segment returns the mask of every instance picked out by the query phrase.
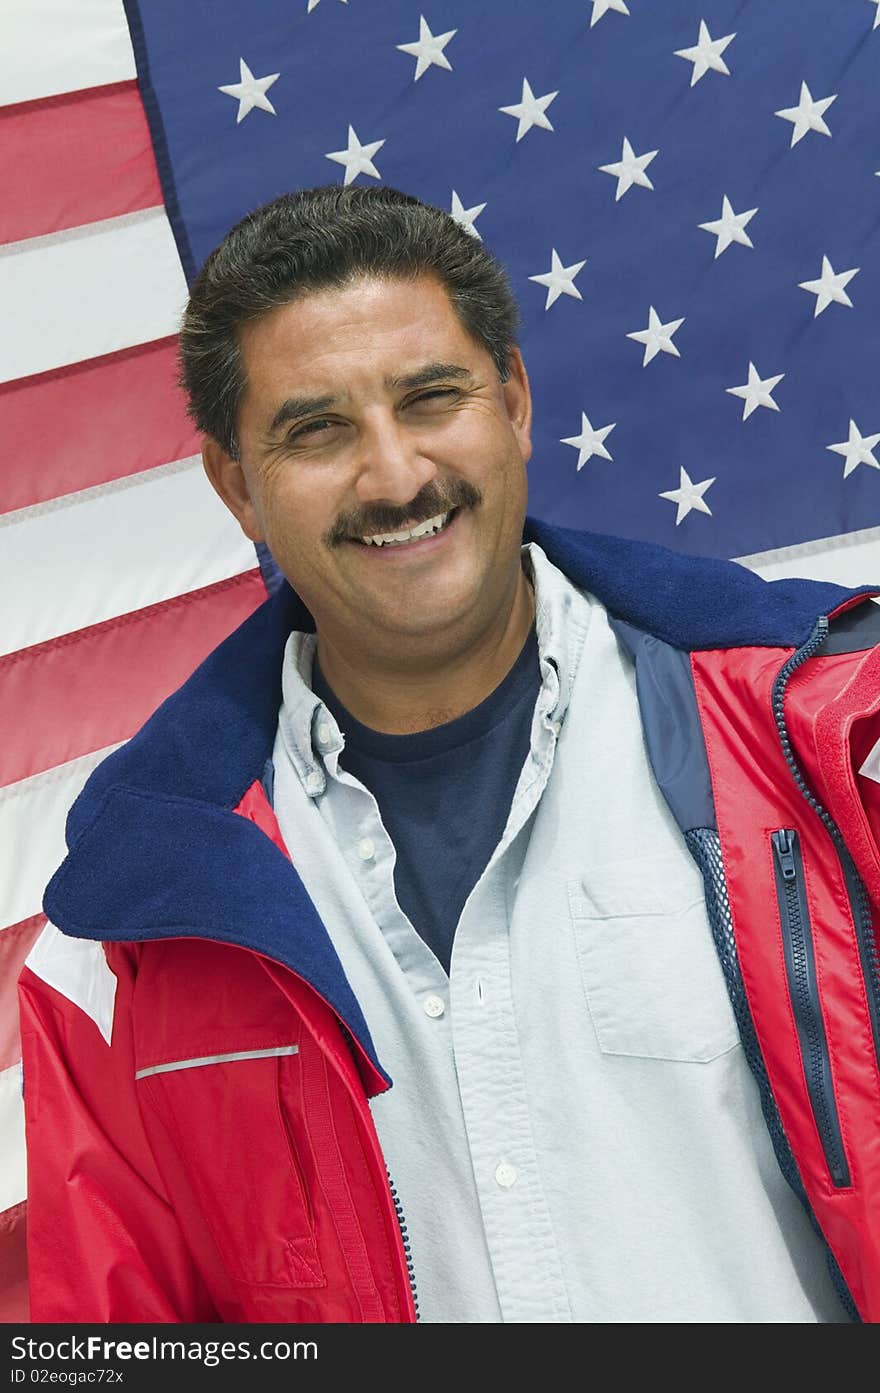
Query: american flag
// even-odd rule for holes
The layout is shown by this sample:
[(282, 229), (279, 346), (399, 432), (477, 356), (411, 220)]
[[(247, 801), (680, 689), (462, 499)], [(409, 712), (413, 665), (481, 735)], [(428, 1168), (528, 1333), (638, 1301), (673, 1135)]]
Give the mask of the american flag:
[(0, 20), (0, 254), (3, 585), (0, 953), (0, 1319), (26, 1319), (24, 1144), (14, 978), (42, 923), (41, 890), (62, 856), (65, 811), (89, 774), (260, 600), (273, 580), (201, 477), (196, 440), (175, 384), (175, 338), (187, 282), (224, 232), (249, 209), (293, 187), (382, 180), (447, 210), (506, 264), (523, 313), (521, 342), (537, 405), (529, 511), (549, 521), (653, 540), (684, 551), (739, 558), (768, 576), (804, 574), (856, 584), (880, 581), (880, 257), (880, 0), (314, 0), (212, 0), (211, 6), (168, 0), (6, 0)]

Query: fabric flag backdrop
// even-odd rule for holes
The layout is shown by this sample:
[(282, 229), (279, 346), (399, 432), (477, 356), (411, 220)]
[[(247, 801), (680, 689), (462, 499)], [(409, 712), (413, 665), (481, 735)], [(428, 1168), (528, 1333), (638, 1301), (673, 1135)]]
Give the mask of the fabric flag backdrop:
[(274, 583), (205, 483), (175, 380), (175, 337), (188, 279), (229, 226), (250, 208), (294, 186), (384, 181), (446, 209), (505, 262), (523, 312), (522, 345), (537, 403), (530, 511), (550, 521), (653, 540), (677, 549), (741, 559), (768, 576), (804, 574), (856, 584), (880, 581), (880, 410), (876, 389), (880, 332), (880, 0), (430, 0), (140, 0), (6, 0), (0, 19), (0, 308), (0, 405), (2, 542), (0, 884), (0, 1317), (24, 1320), (25, 1161), (14, 978), (42, 923), (41, 890), (62, 856), (65, 811), (92, 768), (131, 733)]

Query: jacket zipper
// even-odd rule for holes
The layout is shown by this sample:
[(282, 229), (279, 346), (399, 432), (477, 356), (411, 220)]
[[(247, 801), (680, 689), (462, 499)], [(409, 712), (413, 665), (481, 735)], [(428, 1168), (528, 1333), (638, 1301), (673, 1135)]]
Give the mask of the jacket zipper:
[(829, 622), (827, 616), (820, 616), (810, 637), (783, 665), (774, 681), (771, 700), (774, 717), (784, 757), (797, 787), (830, 836), (841, 865), (856, 937), (871, 1024), (875, 1053), (880, 1063), (880, 963), (869, 898), (852, 856), (835, 821), (810, 788), (794, 754), (784, 715), (784, 699), (788, 682), (799, 667), (816, 653), (828, 634)]
[(386, 1173), (391, 1194), (393, 1201), (404, 1252), (408, 1277), (415, 1313), (416, 1322), (419, 1320), (419, 1305), (416, 1288), (414, 1268), (411, 1252), (409, 1235), (403, 1212), (402, 1205), (389, 1170), (386, 1165)]
[(772, 832), (775, 875), (787, 977), (806, 1081), (814, 1118), (831, 1178), (836, 1188), (847, 1187), (850, 1181), (833, 1089), (829, 1053), (819, 1001), (811, 927), (805, 889), (802, 858), (797, 833), (789, 828)]
[[(416, 1321), (419, 1321), (419, 1306), (416, 1288), (414, 1269), (407, 1226), (405, 1222), (402, 1205), (395, 1185), (386, 1163), (385, 1169), (391, 1196), (393, 1200), (397, 1222), (401, 1238), (407, 1270), (408, 1280), (412, 1298)], [(343, 1035), (353, 1056), (355, 1055), (355, 1044), (352, 1034), (344, 1022), (340, 1020), (339, 1024)]]

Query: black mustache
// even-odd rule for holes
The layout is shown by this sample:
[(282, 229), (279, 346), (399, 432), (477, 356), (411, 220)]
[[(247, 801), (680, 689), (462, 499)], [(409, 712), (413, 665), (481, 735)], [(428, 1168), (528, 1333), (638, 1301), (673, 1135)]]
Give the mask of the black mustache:
[(476, 507), (483, 500), (480, 491), (467, 481), (458, 480), (441, 490), (435, 486), (427, 486), (405, 507), (378, 504), (358, 514), (350, 514), (337, 520), (327, 539), (330, 545), (338, 545), (350, 539), (382, 533), (391, 533), (414, 527), (431, 518), (454, 509)]

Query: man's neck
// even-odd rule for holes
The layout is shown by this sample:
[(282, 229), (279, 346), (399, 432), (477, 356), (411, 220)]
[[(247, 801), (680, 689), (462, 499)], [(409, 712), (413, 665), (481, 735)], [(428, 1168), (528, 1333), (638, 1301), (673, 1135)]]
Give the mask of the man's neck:
[(343, 646), (330, 643), (318, 632), (318, 657), (324, 678), (342, 705), (363, 725), (386, 734), (410, 734), (450, 722), (477, 706), (501, 683), (518, 658), (535, 618), (534, 589), (524, 570), (520, 569), (509, 606), (486, 631), (445, 652), (432, 652), (431, 657), (417, 663), (386, 655), (378, 662), (353, 662)]

